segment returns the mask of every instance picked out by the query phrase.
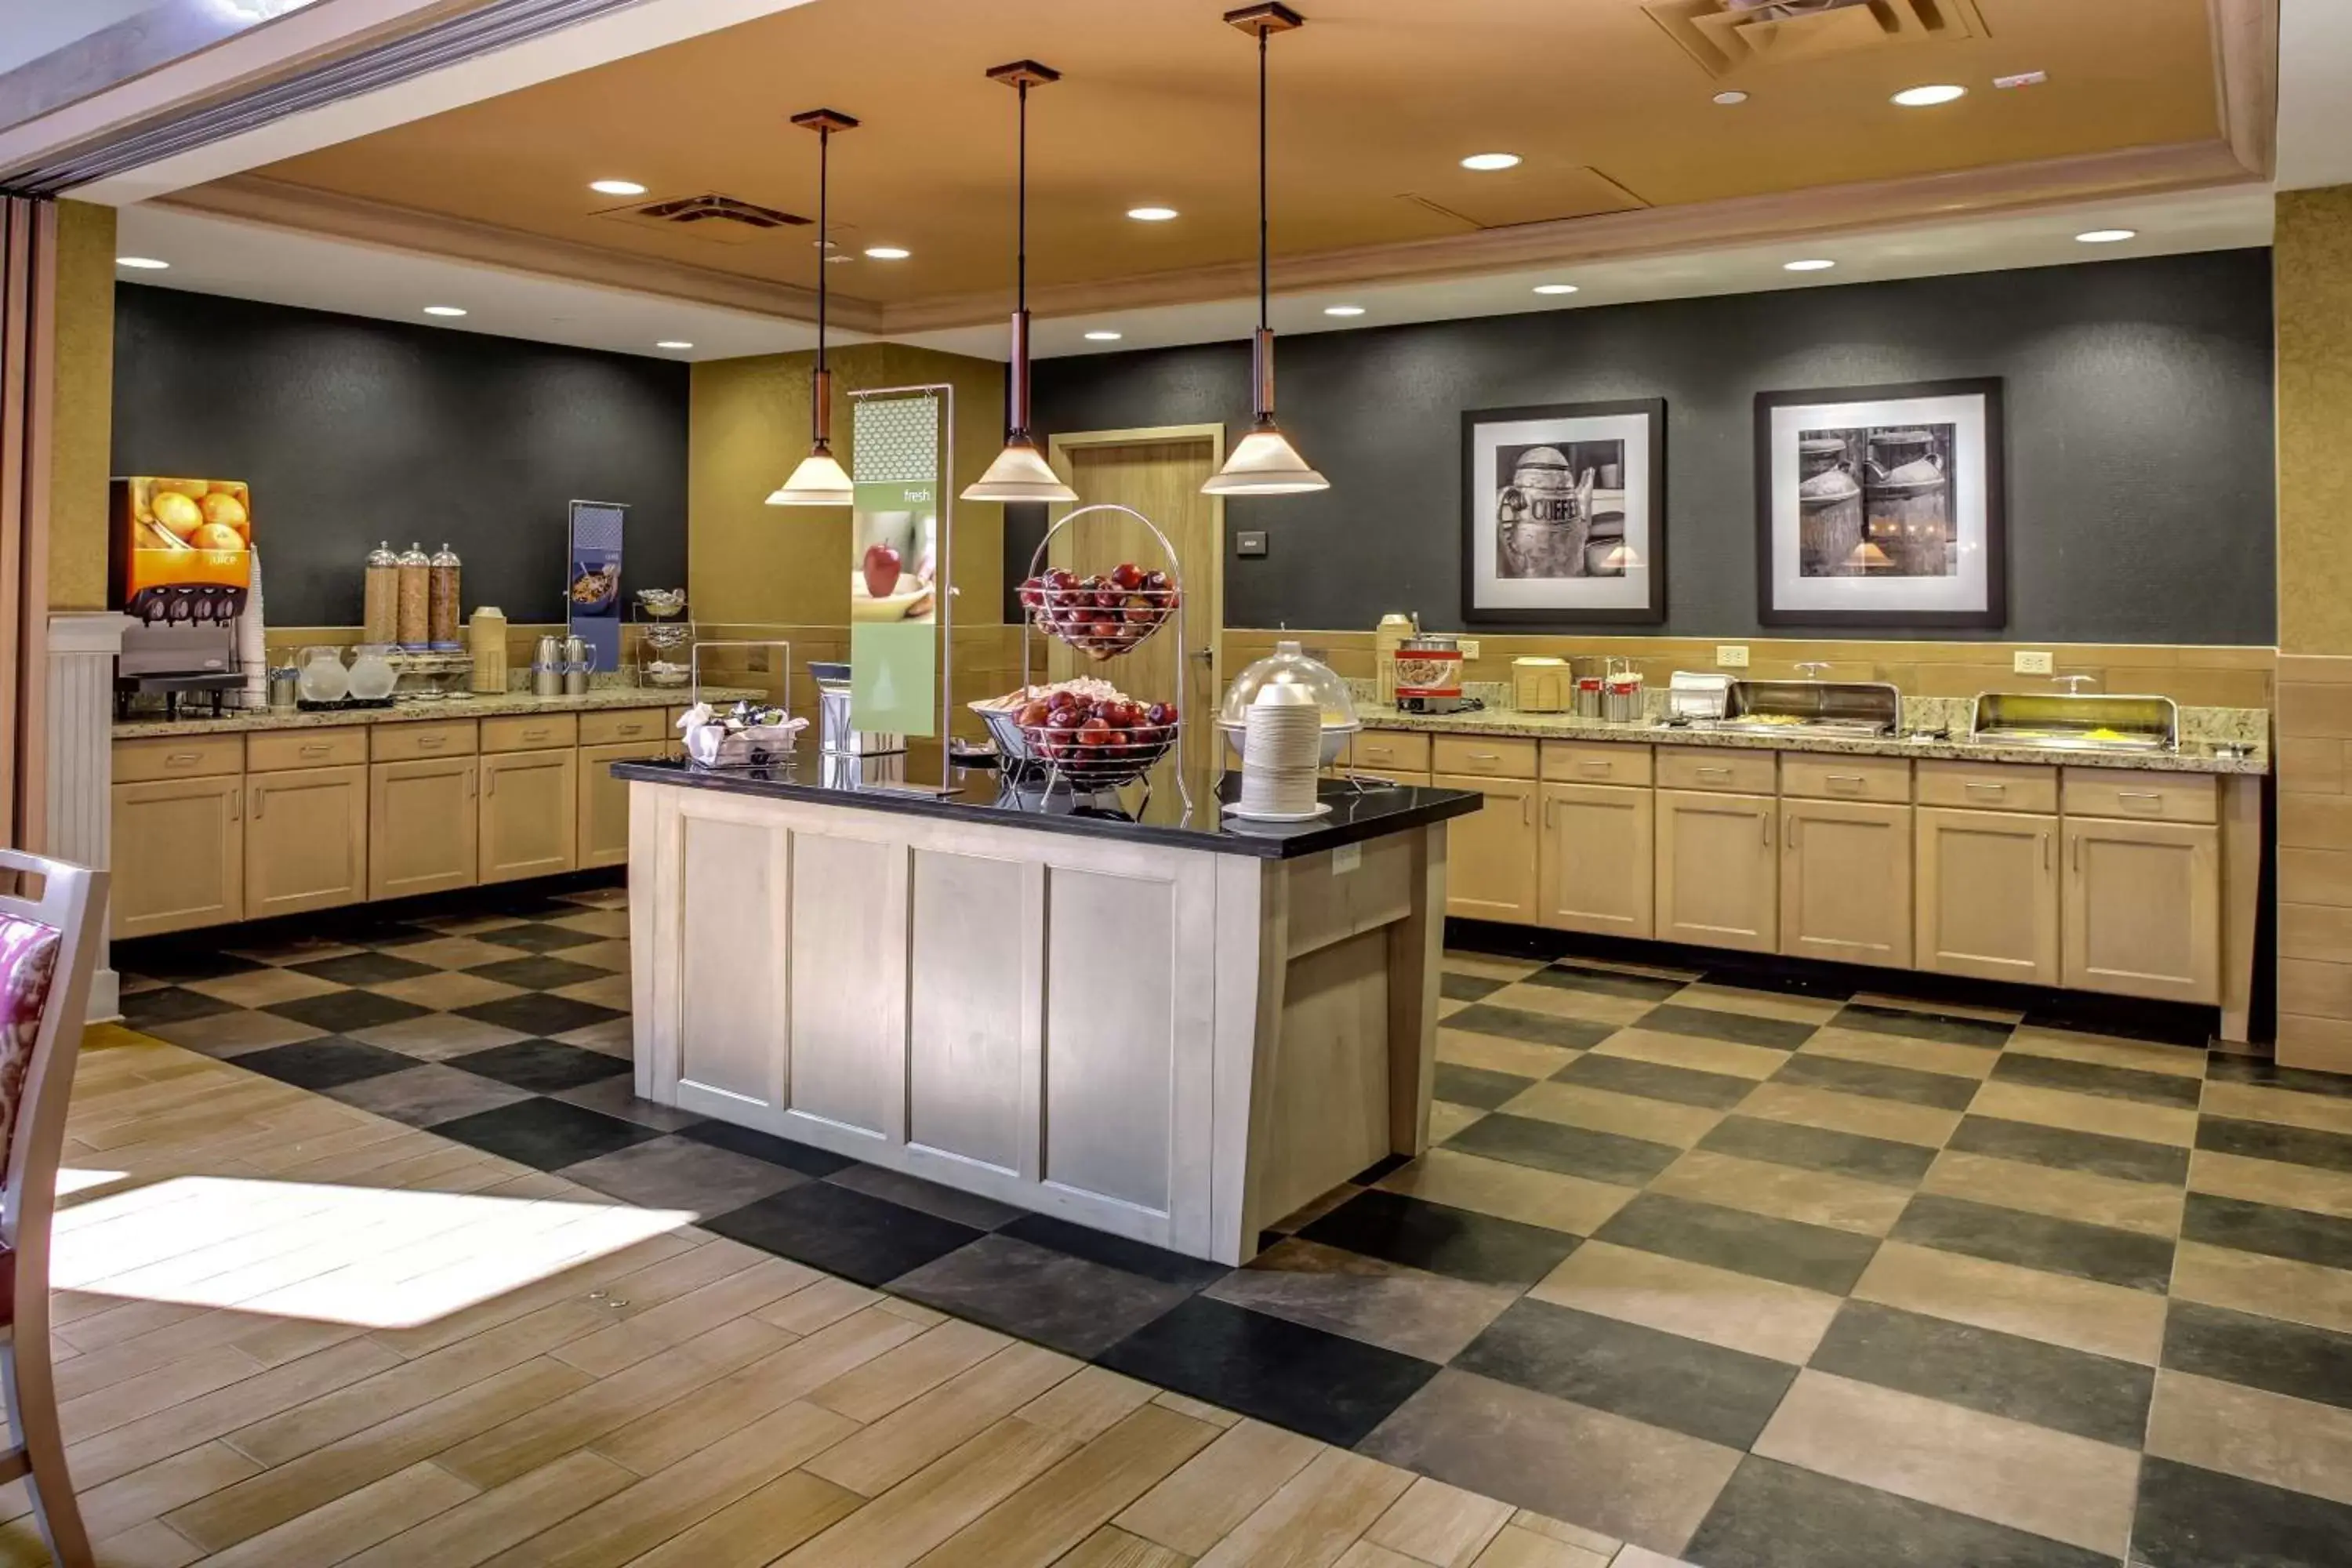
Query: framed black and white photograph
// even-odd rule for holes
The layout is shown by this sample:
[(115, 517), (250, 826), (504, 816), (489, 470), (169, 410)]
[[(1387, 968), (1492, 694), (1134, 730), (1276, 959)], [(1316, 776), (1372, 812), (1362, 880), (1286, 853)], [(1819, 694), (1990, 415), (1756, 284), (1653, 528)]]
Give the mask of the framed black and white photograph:
[(1463, 414), (1463, 616), (1471, 623), (1657, 623), (1664, 620), (1664, 402), (1651, 399), (1471, 411)]
[(1759, 605), (1762, 625), (1997, 627), (2004, 626), (2006, 530), (2001, 382), (1987, 379), (1758, 394), (1756, 407)]

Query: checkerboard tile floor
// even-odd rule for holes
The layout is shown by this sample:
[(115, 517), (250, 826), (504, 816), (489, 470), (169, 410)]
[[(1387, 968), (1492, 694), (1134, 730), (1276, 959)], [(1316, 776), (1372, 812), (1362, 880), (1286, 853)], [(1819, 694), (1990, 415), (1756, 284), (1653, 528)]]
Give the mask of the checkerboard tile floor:
[(117, 949), (134, 1028), (640, 1204), (696, 1210), (707, 1229), (1193, 1396), (1706, 1568), (2326, 1565), (2352, 1562), (2352, 1081), (2084, 1026), (2085, 1018), (1865, 994), (1765, 966), (1705, 974), (1622, 963), (1449, 952), (1430, 1152), (1384, 1163), (1276, 1226), (1255, 1263), (1234, 1271), (1111, 1238), (773, 1138), (637, 1102), (629, 1092), (625, 893), (600, 889), (484, 895), (384, 917), (359, 912), (288, 940), (243, 931)]

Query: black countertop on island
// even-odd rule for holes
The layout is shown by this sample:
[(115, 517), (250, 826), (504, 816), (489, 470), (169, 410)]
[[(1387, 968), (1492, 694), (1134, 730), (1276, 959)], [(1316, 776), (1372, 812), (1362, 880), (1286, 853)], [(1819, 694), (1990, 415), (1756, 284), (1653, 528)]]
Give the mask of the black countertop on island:
[[(1119, 809), (1117, 795), (1075, 796), (1066, 792), (1012, 791), (993, 770), (959, 770), (946, 795), (929, 787), (864, 783), (856, 760), (809, 755), (783, 767), (761, 769), (707, 769), (687, 762), (645, 761), (614, 763), (611, 773), (621, 780), (1112, 839), (1270, 859), (1304, 857), (1473, 814), (1484, 799), (1475, 792), (1400, 785), (1365, 785), (1323, 781), (1318, 795), (1332, 810), (1312, 821), (1292, 824), (1245, 822), (1223, 814), (1221, 798), (1200, 798), (1188, 815), (1173, 785), (1162, 784), (1146, 798), (1130, 787)], [(1238, 790), (1238, 778), (1228, 774), (1219, 786), (1227, 800)]]

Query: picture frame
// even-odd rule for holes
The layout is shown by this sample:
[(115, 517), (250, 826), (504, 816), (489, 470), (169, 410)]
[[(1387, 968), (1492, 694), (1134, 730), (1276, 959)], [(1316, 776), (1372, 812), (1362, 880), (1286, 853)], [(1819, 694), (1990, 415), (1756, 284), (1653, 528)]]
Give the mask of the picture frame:
[(1758, 615), (1762, 626), (1995, 629), (2006, 626), (2006, 457), (2002, 380), (1990, 377), (1759, 393), (1755, 404)]
[(1462, 415), (1462, 612), (1465, 625), (1661, 625), (1666, 617), (1665, 401), (1651, 398), (1469, 410)]

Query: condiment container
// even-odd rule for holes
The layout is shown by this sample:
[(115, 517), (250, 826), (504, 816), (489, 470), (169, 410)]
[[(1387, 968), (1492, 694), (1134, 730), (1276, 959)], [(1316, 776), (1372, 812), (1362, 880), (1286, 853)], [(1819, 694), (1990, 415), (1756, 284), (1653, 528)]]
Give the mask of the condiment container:
[(487, 605), (478, 607), (468, 623), (468, 636), (472, 662), (469, 689), (477, 694), (502, 695), (508, 689), (508, 622), (499, 607)]
[(1603, 717), (1603, 679), (1599, 677), (1587, 676), (1577, 678), (1574, 684), (1574, 712), (1577, 717), (1599, 720)]
[[(1622, 723), (1632, 722), (1643, 717), (1643, 677), (1637, 672), (1623, 668), (1613, 668), (1603, 679), (1603, 717), (1608, 722)], [(1611, 660), (1612, 667), (1623, 661)]]
[(1382, 616), (1376, 628), (1376, 663), (1378, 700), (1381, 704), (1393, 705), (1396, 694), (1396, 651), (1403, 642), (1417, 635), (1417, 621), (1410, 615), (1391, 613)]
[(461, 562), (446, 542), (428, 561), (428, 640), (434, 651), (461, 651), (459, 637)]
[(398, 555), (391, 550), (386, 540), (366, 556), (364, 573), (362, 636), (366, 643), (396, 643), (399, 633), (398, 610)]
[(398, 607), (396, 641), (403, 648), (414, 651), (428, 651), (430, 644), (429, 597), (430, 559), (418, 544), (415, 543), (398, 557)]
[(1572, 700), (1572, 681), (1570, 668), (1564, 659), (1548, 657), (1522, 657), (1513, 660), (1514, 704), (1518, 710), (1528, 712), (1562, 712), (1570, 710)]
[(1461, 695), (1463, 657), (1457, 638), (1451, 634), (1420, 634), (1400, 645), (1396, 656), (1395, 696), (1400, 699), (1455, 699)]

